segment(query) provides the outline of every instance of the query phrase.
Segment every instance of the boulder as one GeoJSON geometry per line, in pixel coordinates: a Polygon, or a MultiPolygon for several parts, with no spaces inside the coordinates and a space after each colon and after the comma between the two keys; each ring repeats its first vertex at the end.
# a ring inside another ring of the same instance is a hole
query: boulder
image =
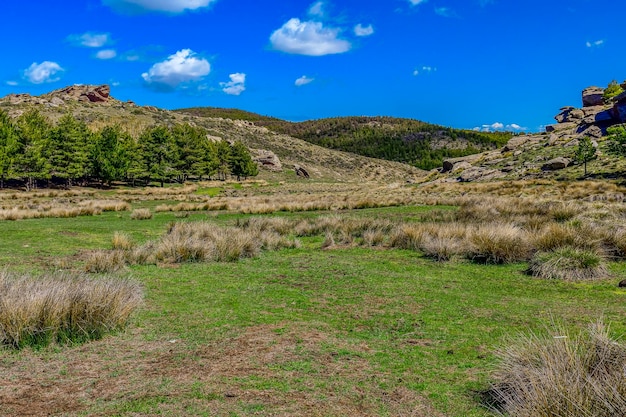
{"type": "Polygon", "coordinates": [[[577,109],[573,107],[566,107],[562,108],[560,113],[553,118],[559,123],[574,122],[580,120],[584,117],[584,113],[581,109],[577,109]]]}
{"type": "Polygon", "coordinates": [[[276,154],[270,151],[266,150],[254,150],[253,153],[254,153],[253,160],[261,167],[271,171],[282,171],[282,164],[276,154]]]}
{"type": "Polygon", "coordinates": [[[583,123],[588,124],[600,123],[610,121],[613,119],[611,109],[604,106],[591,106],[583,109],[584,117],[582,121],[583,123]]]}
{"type": "Polygon", "coordinates": [[[578,133],[582,134],[581,135],[590,137],[595,138],[601,138],[604,134],[604,133],[603,129],[596,125],[586,126],[582,125],[579,129],[578,133]]]}
{"type": "Polygon", "coordinates": [[[478,167],[472,167],[463,171],[458,178],[458,181],[463,182],[467,182],[484,181],[502,177],[505,176],[505,173],[499,170],[489,169],[478,167]]]}
{"type": "Polygon", "coordinates": [[[552,159],[543,164],[541,168],[542,171],[551,171],[560,170],[565,168],[568,167],[571,162],[571,160],[567,158],[563,157],[558,157],[553,159],[552,159]]]}
{"type": "Polygon", "coordinates": [[[462,161],[455,164],[454,165],[451,171],[452,172],[458,172],[472,167],[473,166],[469,163],[465,161],[462,161]]]}
{"type": "Polygon", "coordinates": [[[307,179],[311,178],[307,170],[304,168],[298,165],[294,165],[294,169],[297,176],[300,177],[307,179]]]}
{"type": "Polygon", "coordinates": [[[551,125],[547,125],[545,128],[546,132],[551,133],[553,132],[566,130],[575,128],[577,125],[577,123],[570,122],[566,122],[564,123],[555,124],[551,125]]]}
{"type": "Polygon", "coordinates": [[[600,106],[604,104],[603,95],[605,90],[599,87],[592,86],[587,88],[582,91],[582,97],[583,107],[600,106]]]}
{"type": "Polygon", "coordinates": [[[615,103],[611,111],[613,118],[620,123],[626,123],[626,91],[618,95],[615,99],[615,103]]]}
{"type": "Polygon", "coordinates": [[[513,150],[523,145],[529,141],[528,137],[524,135],[519,135],[521,136],[516,136],[510,139],[507,143],[502,149],[502,152],[508,152],[513,150]]]}

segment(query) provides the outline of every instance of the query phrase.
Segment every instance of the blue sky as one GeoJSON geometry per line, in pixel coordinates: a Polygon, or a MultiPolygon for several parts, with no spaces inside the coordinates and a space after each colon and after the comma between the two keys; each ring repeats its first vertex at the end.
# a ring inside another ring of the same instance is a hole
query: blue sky
{"type": "Polygon", "coordinates": [[[552,118],[563,105],[580,106],[580,90],[589,85],[606,86],[612,79],[626,80],[626,31],[622,20],[626,12],[626,2],[611,0],[335,0],[309,1],[197,0],[70,0],[59,2],[44,0],[18,1],[8,0],[3,3],[3,23],[0,27],[0,52],[4,58],[0,67],[0,97],[10,93],[40,94],[72,84],[111,84],[114,98],[171,109],[198,106],[238,108],[295,121],[326,117],[356,115],[381,115],[414,118],[428,122],[468,129],[479,127],[537,130],[543,125],[553,123],[552,118]]]}

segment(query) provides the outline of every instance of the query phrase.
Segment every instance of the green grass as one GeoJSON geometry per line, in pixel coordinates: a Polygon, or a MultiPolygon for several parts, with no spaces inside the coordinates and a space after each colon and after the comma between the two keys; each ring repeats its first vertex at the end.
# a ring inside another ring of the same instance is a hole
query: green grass
{"type": "MultiPolygon", "coordinates": [[[[335,404],[339,397],[367,415],[398,415],[403,409],[386,400],[388,394],[404,389],[416,394],[415,404],[425,400],[446,416],[489,416],[488,412],[479,404],[474,393],[487,387],[495,359],[494,351],[513,335],[547,326],[556,318],[573,327],[582,327],[602,316],[617,334],[624,334],[623,309],[626,293],[614,285],[626,272],[623,264],[613,264],[614,279],[588,283],[548,281],[524,275],[525,264],[499,265],[433,262],[412,251],[357,248],[320,250],[322,237],[304,238],[302,248],[262,253],[259,257],[234,263],[183,264],[178,267],[133,266],[129,273],[146,286],[146,306],[132,325],[138,331],[112,337],[97,343],[117,343],[116,339],[158,344],[174,340],[173,369],[191,373],[197,380],[168,383],[171,374],[152,377],[149,387],[139,373],[136,384],[116,392],[113,401],[89,400],[82,406],[82,415],[99,412],[109,415],[181,415],[266,415],[283,412],[302,415],[304,409],[297,398],[301,397],[324,404],[335,404]],[[233,360],[243,354],[246,365],[223,365],[234,372],[207,372],[209,367],[233,360]],[[235,398],[224,395],[234,391],[235,398]]],[[[72,255],[83,249],[109,248],[113,231],[125,231],[139,243],[162,234],[169,222],[176,220],[173,213],[156,213],[153,219],[140,222],[130,220],[128,212],[70,219],[43,219],[1,223],[4,231],[0,240],[0,264],[17,270],[35,266],[43,270],[55,257],[72,255]]],[[[354,211],[355,215],[418,220],[429,208],[397,207],[354,211]]],[[[228,225],[245,216],[221,213],[214,217],[194,213],[184,221],[204,219],[228,225]]],[[[129,372],[112,352],[108,363],[111,384],[129,372]]],[[[20,361],[13,353],[0,351],[0,361],[20,361]]],[[[48,351],[46,360],[61,360],[63,352],[48,351]]],[[[285,216],[316,216],[320,213],[280,213],[285,216]]],[[[318,415],[342,415],[323,407],[318,415]]]]}

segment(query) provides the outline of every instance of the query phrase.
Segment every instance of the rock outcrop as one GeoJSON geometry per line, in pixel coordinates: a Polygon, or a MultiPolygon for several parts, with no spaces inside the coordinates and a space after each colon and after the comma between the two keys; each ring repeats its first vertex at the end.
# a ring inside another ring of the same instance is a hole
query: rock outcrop
{"type": "Polygon", "coordinates": [[[544,171],[551,171],[560,170],[565,168],[569,166],[571,162],[572,161],[567,158],[563,157],[558,157],[548,161],[544,164],[542,165],[541,170],[544,171]]]}
{"type": "Polygon", "coordinates": [[[54,100],[54,99],[66,101],[76,101],[88,103],[94,103],[103,104],[108,103],[111,101],[116,101],[110,95],[110,86],[106,85],[95,86],[93,85],[74,85],[53,91],[44,96],[50,101],[54,100]]]}
{"type": "Polygon", "coordinates": [[[278,172],[282,171],[282,164],[280,160],[276,154],[270,151],[266,150],[251,150],[253,153],[253,159],[259,166],[268,170],[278,172]]]}
{"type": "Polygon", "coordinates": [[[601,106],[604,104],[603,95],[605,90],[599,87],[592,86],[587,88],[582,91],[582,97],[583,107],[597,106],[601,106]]]}

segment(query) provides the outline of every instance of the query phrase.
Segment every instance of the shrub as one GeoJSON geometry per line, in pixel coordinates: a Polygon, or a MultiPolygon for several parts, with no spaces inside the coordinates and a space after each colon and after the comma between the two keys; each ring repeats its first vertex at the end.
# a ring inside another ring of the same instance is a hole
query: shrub
{"type": "Polygon", "coordinates": [[[148,210],[147,208],[142,208],[144,209],[135,209],[131,214],[130,218],[134,220],[145,220],[150,219],[154,216],[153,215],[149,208],[148,210]]]}
{"type": "Polygon", "coordinates": [[[0,272],[0,344],[18,349],[27,346],[44,346],[51,343],[81,342],[101,338],[104,334],[124,327],[135,309],[142,303],[143,292],[139,284],[133,281],[114,278],[102,278],[94,279],[83,276],[69,275],[50,275],[39,277],[13,275],[7,272],[0,272]]]}
{"type": "Polygon", "coordinates": [[[550,252],[538,252],[532,259],[528,268],[528,272],[534,276],[549,279],[558,279],[575,281],[580,280],[587,280],[603,278],[607,276],[608,272],[603,259],[598,253],[588,250],[569,247],[562,247],[550,252]]]}
{"type": "Polygon", "coordinates": [[[499,414],[520,417],[548,417],[556,416],[571,417],[586,416],[603,417],[622,416],[626,415],[626,379],[623,374],[626,367],[626,346],[612,339],[606,326],[599,322],[590,326],[586,332],[571,337],[563,330],[557,330],[555,335],[537,335],[533,334],[521,338],[509,347],[498,352],[500,365],[494,375],[495,383],[485,394],[485,399],[488,406],[499,414]]]}
{"type": "Polygon", "coordinates": [[[471,243],[467,255],[471,260],[482,263],[498,264],[525,261],[530,257],[532,250],[527,234],[523,230],[516,226],[511,224],[496,224],[481,225],[476,229],[469,232],[469,242],[471,243]]]}

